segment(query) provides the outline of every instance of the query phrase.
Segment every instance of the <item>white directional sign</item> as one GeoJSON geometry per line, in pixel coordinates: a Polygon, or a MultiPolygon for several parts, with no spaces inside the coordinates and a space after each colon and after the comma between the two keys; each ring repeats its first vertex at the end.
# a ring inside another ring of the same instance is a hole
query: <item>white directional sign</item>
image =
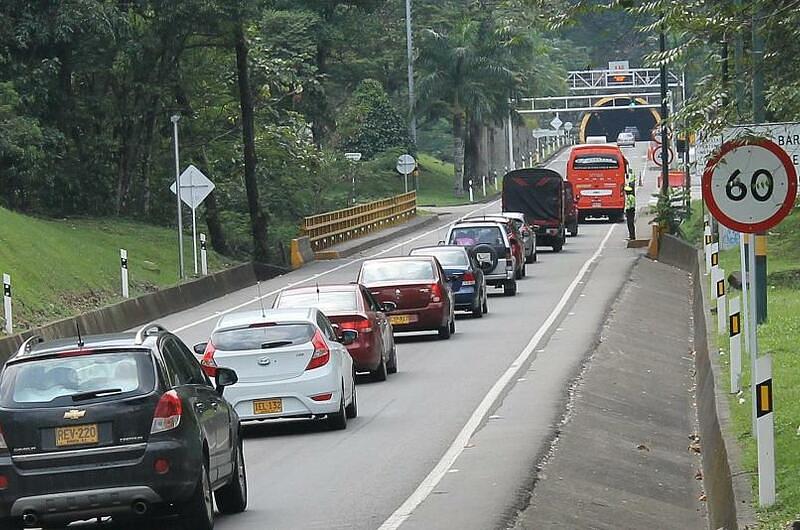
{"type": "Polygon", "coordinates": [[[563,126],[565,131],[569,132],[572,130],[573,126],[572,122],[568,122],[570,121],[566,122],[565,122],[563,126]]]}
{"type": "Polygon", "coordinates": [[[751,137],[765,137],[770,139],[788,154],[796,169],[800,163],[800,123],[776,123],[774,124],[740,125],[725,129],[722,137],[724,141],[740,138],[751,137]]]}
{"type": "Polygon", "coordinates": [[[723,225],[740,232],[751,233],[766,231],[781,221],[792,210],[797,190],[797,174],[789,156],[776,144],[769,140],[752,139],[726,142],[717,154],[709,160],[704,173],[702,187],[704,200],[713,216],[723,225]]]}
{"type": "Polygon", "coordinates": [[[535,129],[531,131],[534,138],[553,137],[558,136],[558,133],[556,131],[549,129],[535,129]]]}
{"type": "Polygon", "coordinates": [[[360,161],[362,157],[362,153],[358,152],[345,152],[344,157],[348,160],[355,162],[360,161]]]}
{"type": "Polygon", "coordinates": [[[550,125],[554,128],[552,129],[558,130],[561,126],[563,122],[562,121],[557,115],[550,123],[550,125]]]}
{"type": "Polygon", "coordinates": [[[608,66],[609,71],[629,71],[629,61],[609,61],[608,66]]]}
{"type": "Polygon", "coordinates": [[[416,161],[411,155],[405,154],[398,157],[396,166],[396,170],[400,173],[406,175],[411,173],[416,167],[416,161]]]}
{"type": "MultiPolygon", "coordinates": [[[[202,172],[193,165],[189,165],[185,171],[180,175],[181,195],[181,200],[191,208],[196,209],[210,193],[214,190],[215,186],[202,172]]],[[[176,194],[176,186],[174,181],[170,187],[171,192],[176,194]]]]}

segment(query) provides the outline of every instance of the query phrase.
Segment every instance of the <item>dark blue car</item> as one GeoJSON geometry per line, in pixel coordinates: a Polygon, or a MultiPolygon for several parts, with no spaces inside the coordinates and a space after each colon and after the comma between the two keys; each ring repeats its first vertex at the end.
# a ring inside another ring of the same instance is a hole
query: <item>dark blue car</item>
{"type": "Polygon", "coordinates": [[[422,255],[436,257],[443,269],[450,287],[454,295],[456,310],[471,312],[474,317],[479,318],[488,312],[487,291],[483,272],[468,247],[453,245],[441,245],[437,246],[414,248],[409,255],[413,256],[422,255]]]}

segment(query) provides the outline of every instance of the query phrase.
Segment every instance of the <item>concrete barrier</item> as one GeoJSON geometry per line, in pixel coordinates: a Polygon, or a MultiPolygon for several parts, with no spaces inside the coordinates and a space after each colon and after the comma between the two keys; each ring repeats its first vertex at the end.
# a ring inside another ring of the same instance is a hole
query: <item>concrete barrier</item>
{"type": "Polygon", "coordinates": [[[315,260],[315,254],[312,248],[310,240],[308,236],[303,236],[291,240],[290,248],[291,262],[292,269],[296,270],[306,264],[315,260]]]}
{"type": "Polygon", "coordinates": [[[72,336],[76,334],[76,323],[80,326],[83,335],[120,332],[179,311],[188,309],[208,301],[255,284],[257,280],[264,280],[275,277],[288,271],[284,269],[264,264],[247,263],[166,289],[160,290],[73,317],[61,320],[5,338],[0,339],[0,362],[4,362],[15,351],[24,340],[34,334],[40,335],[47,340],[72,336]]]}
{"type": "Polygon", "coordinates": [[[717,351],[712,331],[717,327],[710,323],[707,286],[702,276],[700,251],[681,239],[668,235],[661,235],[659,261],[672,265],[687,271],[693,276],[693,317],[696,382],[696,398],[703,467],[703,482],[706,495],[710,528],[732,530],[739,528],[754,528],[756,519],[752,504],[752,492],[749,476],[741,468],[741,454],[730,424],[729,397],[723,389],[720,367],[716,359],[711,353],[717,351]]]}

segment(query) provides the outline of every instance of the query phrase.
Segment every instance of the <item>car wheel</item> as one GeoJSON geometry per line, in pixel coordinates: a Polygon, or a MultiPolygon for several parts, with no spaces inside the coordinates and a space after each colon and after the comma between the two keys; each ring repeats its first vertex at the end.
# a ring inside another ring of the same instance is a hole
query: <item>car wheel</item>
{"type": "Polygon", "coordinates": [[[371,377],[373,381],[385,381],[387,378],[387,365],[385,360],[381,355],[381,359],[378,368],[375,370],[370,372],[371,377]]]}
{"type": "Polygon", "coordinates": [[[357,389],[355,383],[355,373],[353,376],[353,390],[351,403],[345,408],[345,414],[347,418],[356,418],[358,414],[357,395],[357,389]]]}
{"type": "Polygon", "coordinates": [[[575,224],[571,226],[569,232],[570,236],[574,237],[578,235],[578,225],[576,222],[575,224]]]}
{"type": "Polygon", "coordinates": [[[451,336],[451,327],[449,323],[439,328],[438,329],[438,335],[439,339],[446,340],[450,338],[451,336]]]}
{"type": "Polygon", "coordinates": [[[213,530],[214,523],[213,518],[214,511],[213,506],[213,496],[210,479],[208,473],[208,464],[204,461],[201,467],[200,477],[193,493],[188,501],[183,504],[180,511],[182,521],[190,528],[200,530],[213,530]]]}
{"type": "Polygon", "coordinates": [[[344,393],[344,383],[342,386],[340,405],[338,411],[334,413],[329,413],[327,416],[327,421],[328,427],[332,430],[342,430],[346,429],[347,423],[346,411],[344,393]]]}
{"type": "Polygon", "coordinates": [[[558,240],[558,242],[554,244],[553,244],[552,248],[553,252],[557,253],[562,251],[563,247],[563,242],[562,240],[558,240]]]}
{"type": "Polygon", "coordinates": [[[397,357],[396,346],[393,345],[392,352],[390,356],[390,360],[387,364],[387,373],[392,374],[397,373],[398,369],[397,362],[397,357]]]}
{"type": "Polygon", "coordinates": [[[247,480],[242,443],[240,439],[237,447],[235,457],[235,472],[229,484],[219,489],[215,494],[216,503],[220,512],[224,514],[231,514],[244,512],[247,506],[247,480]]]}
{"type": "Polygon", "coordinates": [[[456,331],[455,318],[453,314],[451,317],[450,326],[449,324],[450,335],[455,334],[456,331]]]}
{"type": "Polygon", "coordinates": [[[482,310],[484,314],[488,314],[488,298],[486,293],[484,292],[483,300],[482,305],[482,310]]]}
{"type": "Polygon", "coordinates": [[[504,295],[509,296],[515,296],[517,292],[517,282],[514,280],[510,280],[505,284],[504,289],[504,295]]]}
{"type": "Polygon", "coordinates": [[[471,311],[473,317],[476,318],[482,318],[483,314],[483,307],[482,296],[479,296],[477,302],[473,307],[471,311]]]}
{"type": "Polygon", "coordinates": [[[535,247],[534,249],[531,261],[534,263],[538,261],[538,253],[535,247]]]}
{"type": "Polygon", "coordinates": [[[527,276],[527,269],[526,262],[523,262],[523,264],[521,270],[521,277],[523,278],[527,276]]]}

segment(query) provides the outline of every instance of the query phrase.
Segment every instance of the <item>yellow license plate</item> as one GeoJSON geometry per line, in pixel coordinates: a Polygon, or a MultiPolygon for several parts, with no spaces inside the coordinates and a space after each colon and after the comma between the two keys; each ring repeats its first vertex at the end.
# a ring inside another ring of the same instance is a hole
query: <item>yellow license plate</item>
{"type": "Polygon", "coordinates": [[[255,400],[253,403],[253,408],[254,414],[260,415],[261,414],[269,414],[278,413],[282,412],[282,399],[266,399],[264,400],[255,400]]]}
{"type": "Polygon", "coordinates": [[[410,315],[395,315],[389,317],[390,323],[394,325],[399,325],[408,324],[412,321],[410,315]]]}
{"type": "Polygon", "coordinates": [[[99,443],[99,437],[97,424],[82,425],[63,427],[57,427],[55,431],[55,438],[56,446],[60,447],[78,445],[95,444],[99,443]]]}

